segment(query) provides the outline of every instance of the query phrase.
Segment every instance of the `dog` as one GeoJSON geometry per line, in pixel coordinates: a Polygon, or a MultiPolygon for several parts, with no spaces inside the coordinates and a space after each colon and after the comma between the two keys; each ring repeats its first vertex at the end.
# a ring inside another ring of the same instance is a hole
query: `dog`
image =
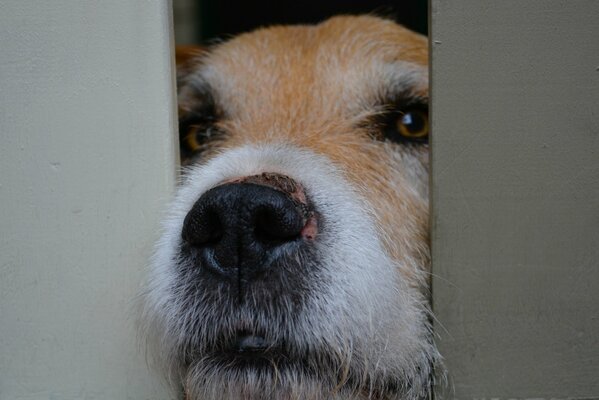
{"type": "Polygon", "coordinates": [[[275,26],[246,33],[212,47],[179,53],[178,83],[180,144],[184,172],[179,189],[170,207],[141,298],[140,328],[152,360],[174,384],[182,386],[187,400],[246,399],[429,399],[439,356],[432,339],[431,314],[428,304],[430,267],[428,194],[429,152],[427,39],[389,20],[371,16],[338,16],[314,26],[275,26]]]}

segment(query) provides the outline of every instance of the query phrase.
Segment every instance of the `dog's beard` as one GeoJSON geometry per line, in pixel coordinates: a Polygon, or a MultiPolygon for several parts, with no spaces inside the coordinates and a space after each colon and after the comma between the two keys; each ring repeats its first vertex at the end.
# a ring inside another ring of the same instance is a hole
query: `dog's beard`
{"type": "Polygon", "coordinates": [[[211,400],[222,399],[250,399],[254,400],[279,399],[312,399],[316,400],[329,399],[400,399],[425,398],[424,392],[417,395],[409,382],[392,379],[384,380],[373,376],[374,380],[369,381],[365,378],[356,376],[349,359],[345,360],[346,365],[340,366],[327,357],[307,361],[303,364],[289,365],[280,364],[275,360],[266,360],[264,365],[239,368],[225,364],[219,359],[214,360],[207,357],[194,363],[188,371],[185,382],[186,390],[190,398],[211,400]],[[329,371],[336,371],[335,375],[329,371]]]}
{"type": "Polygon", "coordinates": [[[244,147],[220,155],[207,164],[190,170],[174,204],[152,264],[153,269],[143,301],[141,331],[154,353],[155,361],[164,368],[173,382],[182,382],[191,399],[403,399],[425,398],[430,389],[433,365],[437,355],[431,340],[427,303],[423,295],[404,281],[398,272],[403,266],[390,259],[381,248],[368,209],[335,168],[320,157],[284,146],[244,147]],[[266,291],[248,291],[242,302],[235,302],[230,287],[221,284],[207,285],[199,269],[181,251],[180,231],[183,218],[198,197],[210,187],[228,179],[260,173],[265,171],[286,174],[302,181],[323,219],[323,224],[313,253],[286,260],[279,268],[310,270],[310,275],[291,285],[279,285],[285,289],[275,296],[266,291]],[[231,351],[231,345],[241,332],[262,335],[273,347],[272,352],[248,361],[231,351]],[[299,169],[301,165],[311,165],[310,171],[299,169]]]}
{"type": "Polygon", "coordinates": [[[392,365],[394,360],[385,359],[385,351],[396,352],[385,333],[390,329],[388,321],[369,321],[372,325],[367,329],[356,327],[351,315],[336,314],[335,321],[328,321],[327,306],[306,304],[299,308],[294,304],[278,303],[276,312],[257,311],[250,306],[227,309],[221,302],[217,308],[212,301],[199,296],[181,308],[177,323],[172,326],[160,328],[164,335],[161,339],[160,363],[167,367],[176,382],[182,382],[190,399],[365,399],[423,399],[430,387],[431,365],[434,355],[429,349],[430,343],[421,343],[421,350],[408,349],[413,359],[399,361],[399,365],[392,365]],[[243,356],[235,351],[234,344],[241,332],[257,332],[272,346],[264,354],[243,356]],[[322,320],[309,316],[323,316],[322,320]]]}

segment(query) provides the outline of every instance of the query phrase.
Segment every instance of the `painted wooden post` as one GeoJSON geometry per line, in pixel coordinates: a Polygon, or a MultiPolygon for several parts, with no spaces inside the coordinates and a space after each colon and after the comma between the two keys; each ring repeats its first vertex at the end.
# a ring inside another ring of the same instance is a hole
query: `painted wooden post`
{"type": "Polygon", "coordinates": [[[173,399],[156,376],[151,375],[136,342],[131,304],[141,281],[145,264],[157,235],[161,213],[174,187],[177,154],[174,137],[175,119],[170,2],[159,0],[4,1],[0,6],[0,277],[0,400],[84,399],[173,399]]]}
{"type": "Polygon", "coordinates": [[[599,22],[599,1],[528,1],[432,0],[432,113],[433,139],[432,171],[433,271],[433,305],[439,322],[435,323],[439,346],[446,359],[451,385],[449,390],[439,390],[439,398],[474,399],[599,399],[599,22]]]}

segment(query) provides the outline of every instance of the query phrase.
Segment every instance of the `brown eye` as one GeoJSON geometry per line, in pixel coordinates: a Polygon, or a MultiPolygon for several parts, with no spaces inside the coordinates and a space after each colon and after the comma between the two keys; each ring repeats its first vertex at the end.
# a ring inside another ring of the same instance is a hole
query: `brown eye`
{"type": "Polygon", "coordinates": [[[402,138],[412,141],[422,142],[427,140],[429,132],[428,114],[425,110],[412,109],[402,113],[397,117],[396,126],[397,131],[402,138]]]}
{"type": "Polygon", "coordinates": [[[202,136],[201,131],[199,126],[191,126],[186,134],[183,138],[182,143],[189,152],[196,152],[200,150],[202,146],[202,136]]]}
{"type": "Polygon", "coordinates": [[[182,158],[191,157],[204,151],[208,143],[219,133],[218,129],[208,123],[201,124],[195,124],[182,127],[180,139],[180,149],[182,158]]]}

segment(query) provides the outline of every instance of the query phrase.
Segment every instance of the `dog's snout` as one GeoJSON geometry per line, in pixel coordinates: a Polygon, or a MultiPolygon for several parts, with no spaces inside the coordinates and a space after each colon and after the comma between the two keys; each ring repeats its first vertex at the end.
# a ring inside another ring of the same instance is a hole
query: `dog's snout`
{"type": "MultiPolygon", "coordinates": [[[[305,232],[313,222],[306,204],[300,201],[296,195],[264,178],[273,174],[255,176],[228,182],[214,188],[203,194],[188,213],[183,223],[182,238],[187,244],[200,252],[203,265],[224,275],[230,275],[242,267],[245,271],[259,270],[267,266],[275,254],[277,249],[306,237],[305,232]]],[[[285,177],[285,182],[293,182],[289,178],[285,177]]]]}

